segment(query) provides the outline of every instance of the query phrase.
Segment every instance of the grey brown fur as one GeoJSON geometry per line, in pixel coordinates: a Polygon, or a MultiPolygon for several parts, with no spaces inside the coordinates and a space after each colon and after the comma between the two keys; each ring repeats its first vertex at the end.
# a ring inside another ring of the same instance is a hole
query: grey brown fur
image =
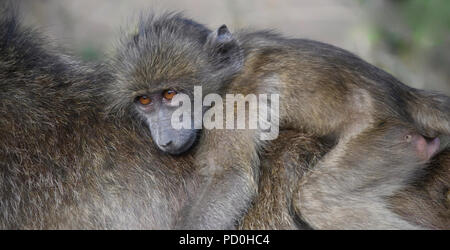
{"type": "Polygon", "coordinates": [[[415,181],[410,185],[401,190],[389,199],[394,211],[410,221],[426,228],[450,230],[450,186],[449,182],[450,178],[450,150],[446,149],[433,159],[427,168],[423,177],[415,181]]]}
{"type": "MultiPolygon", "coordinates": [[[[332,146],[309,134],[292,131],[281,131],[279,137],[268,145],[264,152],[264,157],[261,161],[261,173],[258,194],[253,201],[251,206],[240,222],[238,229],[323,229],[327,227],[306,223],[308,219],[303,212],[297,198],[299,191],[302,187],[301,183],[305,175],[309,175],[315,171],[314,167],[317,162],[332,146]]],[[[413,180],[406,187],[387,199],[386,205],[395,213],[407,221],[429,229],[450,229],[450,202],[449,191],[450,185],[449,181],[450,177],[450,152],[447,150],[440,153],[433,160],[425,170],[423,175],[413,180]]],[[[335,218],[337,214],[318,212],[311,215],[321,216],[323,222],[335,221],[334,228],[350,229],[353,225],[338,224],[335,218]]],[[[324,209],[331,209],[331,203],[324,202],[324,209]]],[[[339,198],[348,203],[348,195],[339,198]]],[[[320,201],[315,195],[309,202],[320,201]]]]}
{"type": "Polygon", "coordinates": [[[261,171],[258,186],[258,193],[247,212],[240,222],[238,228],[247,230],[276,229],[312,229],[301,217],[301,213],[295,210],[295,205],[293,199],[298,191],[298,184],[301,180],[304,174],[311,170],[319,159],[330,149],[330,145],[322,142],[317,138],[309,134],[289,131],[281,131],[279,137],[268,144],[264,151],[260,167],[261,171]]]}
{"type": "MultiPolygon", "coordinates": [[[[447,96],[415,89],[406,86],[387,73],[367,63],[351,53],[330,45],[308,40],[288,39],[269,32],[242,32],[232,35],[225,26],[211,32],[191,21],[187,21],[178,15],[167,15],[145,20],[138,37],[125,44],[118,66],[120,79],[117,83],[117,108],[142,94],[158,98],[168,89],[191,96],[195,85],[203,86],[203,96],[210,93],[229,94],[259,94],[280,93],[280,128],[304,130],[316,136],[337,140],[337,144],[316,166],[324,176],[335,168],[352,168],[357,182],[379,177],[376,188],[368,193],[361,192],[357,198],[373,206],[386,223],[376,223],[381,219],[370,211],[362,209],[352,225],[352,216],[345,222],[356,227],[393,228],[421,228],[397,216],[387,206],[385,196],[404,187],[426,165],[424,159],[415,156],[420,153],[415,147],[409,147],[409,160],[403,150],[391,151],[390,158],[378,161],[386,149],[371,147],[372,141],[384,141],[381,145],[391,147],[383,134],[373,133],[381,138],[373,137],[372,133],[379,129],[388,133],[390,129],[379,125],[387,123],[404,124],[423,135],[434,137],[440,134],[450,134],[450,100],[447,96]],[[389,172],[396,178],[384,180],[384,170],[400,162],[395,159],[407,160],[389,172]],[[367,166],[350,165],[370,151],[370,158],[366,159],[367,166]],[[366,169],[358,172],[359,167],[366,169]]],[[[203,176],[204,192],[192,200],[179,227],[203,229],[222,228],[233,228],[237,221],[245,212],[257,191],[259,155],[264,144],[259,140],[260,130],[202,130],[198,144],[195,148],[197,169],[203,176]]],[[[145,120],[157,145],[166,152],[180,154],[188,149],[199,131],[184,131],[181,136],[169,129],[167,119],[173,112],[170,101],[160,98],[154,104],[148,105],[140,115],[145,120]],[[174,139],[167,149],[157,141],[160,136],[174,139]],[[155,126],[155,121],[164,121],[155,126]],[[162,107],[164,112],[158,111],[162,107]]],[[[304,216],[315,209],[302,202],[304,216]]],[[[437,140],[424,147],[435,148],[437,140]]],[[[321,188],[315,184],[309,189],[321,188]]],[[[395,125],[391,131],[399,131],[395,125]]],[[[335,199],[343,198],[347,193],[343,194],[335,199]]]]}
{"type": "MultiPolygon", "coordinates": [[[[154,145],[140,115],[134,109],[133,98],[115,99],[123,89],[118,89],[114,77],[105,66],[84,65],[50,45],[35,31],[21,26],[16,18],[5,11],[0,22],[0,133],[0,229],[76,228],[91,229],[144,228],[157,229],[172,228],[184,207],[188,207],[189,196],[194,197],[201,191],[190,154],[174,157],[160,152],[154,145]],[[105,118],[102,112],[108,110],[105,118]]],[[[303,174],[298,167],[305,166],[325,152],[320,152],[321,144],[314,145],[317,138],[289,133],[268,146],[267,156],[262,156],[260,194],[247,216],[242,219],[242,228],[309,228],[296,217],[291,202],[294,185],[303,174]],[[278,199],[281,193],[286,198],[278,199]],[[278,150],[283,150],[285,154],[279,154],[278,150]]],[[[414,199],[411,193],[406,192],[396,201],[399,212],[413,218],[417,210],[411,211],[401,199],[414,199]]],[[[122,61],[132,67],[135,61],[122,61]]],[[[440,195],[435,204],[441,204],[440,195]]],[[[426,183],[435,185],[433,179],[426,183]]],[[[428,213],[421,221],[427,221],[428,213]]]]}
{"type": "Polygon", "coordinates": [[[35,31],[21,26],[18,19],[8,11],[1,13],[0,29],[0,228],[7,229],[133,229],[141,228],[158,229],[172,228],[177,215],[187,198],[187,191],[196,180],[192,173],[192,157],[188,155],[177,157],[168,156],[157,149],[149,138],[147,130],[141,129],[140,121],[131,115],[124,115],[112,121],[102,117],[108,98],[104,98],[105,88],[113,79],[108,70],[102,66],[84,65],[54,48],[35,31]]]}
{"type": "Polygon", "coordinates": [[[189,196],[195,194],[195,187],[199,181],[194,170],[191,154],[175,157],[163,153],[155,147],[141,121],[133,112],[111,113],[104,114],[104,109],[114,101],[107,90],[115,80],[106,66],[85,65],[50,45],[47,39],[34,30],[22,26],[14,13],[4,11],[0,21],[0,129],[0,228],[5,229],[168,229],[173,228],[189,196]]]}
{"type": "MultiPolygon", "coordinates": [[[[295,208],[312,227],[326,229],[420,229],[419,225],[406,220],[395,213],[387,198],[393,196],[401,190],[411,184],[423,174],[425,167],[425,161],[416,153],[417,140],[405,140],[405,135],[413,135],[418,138],[423,139],[406,124],[390,123],[384,123],[357,136],[343,149],[338,145],[334,148],[336,154],[342,155],[327,154],[322,160],[330,157],[334,158],[333,164],[323,165],[319,164],[299,182],[299,191],[294,198],[295,208]],[[342,154],[343,150],[349,150],[351,147],[351,154],[342,154]],[[371,143],[365,144],[368,139],[371,143]]],[[[430,211],[442,211],[442,209],[433,209],[430,211]]]]}

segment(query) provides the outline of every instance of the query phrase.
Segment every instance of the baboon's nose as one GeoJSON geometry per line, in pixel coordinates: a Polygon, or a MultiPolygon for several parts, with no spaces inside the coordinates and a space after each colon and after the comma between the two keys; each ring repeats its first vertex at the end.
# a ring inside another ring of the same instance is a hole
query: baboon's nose
{"type": "Polygon", "coordinates": [[[172,145],[172,141],[170,139],[169,141],[163,142],[160,143],[160,146],[163,147],[168,147],[171,143],[172,145]]]}

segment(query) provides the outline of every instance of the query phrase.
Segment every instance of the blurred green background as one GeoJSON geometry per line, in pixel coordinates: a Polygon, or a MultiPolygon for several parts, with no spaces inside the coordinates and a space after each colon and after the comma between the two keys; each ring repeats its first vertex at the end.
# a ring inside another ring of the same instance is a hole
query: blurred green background
{"type": "Polygon", "coordinates": [[[91,61],[101,60],[104,56],[114,51],[114,43],[119,36],[121,28],[134,23],[135,17],[141,13],[151,10],[157,13],[168,10],[182,11],[187,15],[213,28],[225,23],[232,29],[246,28],[265,29],[275,29],[290,37],[309,38],[333,44],[346,49],[393,74],[405,83],[414,87],[441,91],[450,95],[450,0],[444,0],[227,0],[123,0],[20,0],[24,15],[25,22],[39,27],[59,43],[70,49],[84,60],[91,61]]]}

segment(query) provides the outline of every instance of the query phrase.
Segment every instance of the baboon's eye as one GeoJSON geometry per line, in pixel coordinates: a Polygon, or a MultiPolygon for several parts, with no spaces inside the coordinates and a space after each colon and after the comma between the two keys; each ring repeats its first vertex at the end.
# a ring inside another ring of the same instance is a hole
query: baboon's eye
{"type": "Polygon", "coordinates": [[[168,100],[170,100],[178,93],[174,90],[167,90],[163,92],[163,97],[168,100]]]}
{"type": "Polygon", "coordinates": [[[138,98],[139,103],[143,105],[147,105],[151,103],[152,100],[148,97],[148,96],[144,95],[139,97],[138,98]]]}

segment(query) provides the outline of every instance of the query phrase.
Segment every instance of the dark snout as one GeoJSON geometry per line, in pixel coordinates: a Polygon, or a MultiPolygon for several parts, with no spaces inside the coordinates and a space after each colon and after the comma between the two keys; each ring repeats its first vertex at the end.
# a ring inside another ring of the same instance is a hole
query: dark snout
{"type": "Polygon", "coordinates": [[[151,134],[154,141],[158,148],[165,152],[170,154],[177,155],[181,154],[189,150],[196,140],[197,134],[196,130],[192,129],[174,129],[169,122],[168,124],[160,124],[156,126],[150,126],[151,134]]]}

